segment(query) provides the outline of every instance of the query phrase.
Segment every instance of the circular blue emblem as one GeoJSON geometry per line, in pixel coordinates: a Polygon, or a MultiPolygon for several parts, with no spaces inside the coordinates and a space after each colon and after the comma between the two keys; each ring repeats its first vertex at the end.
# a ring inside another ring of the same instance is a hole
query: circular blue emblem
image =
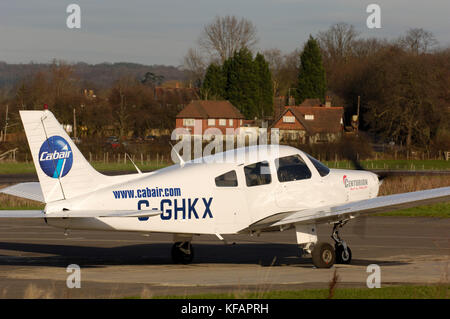
{"type": "Polygon", "coordinates": [[[63,176],[67,175],[71,168],[73,163],[73,154],[70,146],[68,142],[63,138],[59,136],[52,136],[45,141],[40,148],[39,153],[39,163],[41,168],[49,177],[56,178],[65,177],[63,176]]]}

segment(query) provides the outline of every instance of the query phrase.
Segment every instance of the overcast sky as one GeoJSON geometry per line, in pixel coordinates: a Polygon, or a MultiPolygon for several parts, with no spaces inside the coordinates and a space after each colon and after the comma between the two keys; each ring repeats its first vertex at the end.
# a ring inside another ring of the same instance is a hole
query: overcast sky
{"type": "Polygon", "coordinates": [[[54,58],[74,62],[82,61],[90,63],[111,62],[134,62],[148,64],[180,65],[183,57],[189,47],[194,46],[203,26],[209,22],[217,15],[235,15],[249,19],[257,26],[259,40],[258,49],[278,48],[287,53],[300,47],[310,34],[314,35],[321,30],[325,30],[331,25],[338,22],[353,24],[362,36],[371,36],[390,39],[398,37],[411,27],[420,27],[432,32],[442,46],[448,46],[450,42],[450,1],[442,0],[394,0],[386,1],[328,0],[111,0],[104,1],[99,0],[0,0],[0,61],[5,61],[9,63],[48,62],[54,58]],[[382,29],[367,29],[366,24],[367,15],[366,8],[369,3],[378,3],[381,8],[382,29]],[[81,6],[81,29],[68,29],[66,25],[67,14],[66,9],[71,2],[81,6]]]}

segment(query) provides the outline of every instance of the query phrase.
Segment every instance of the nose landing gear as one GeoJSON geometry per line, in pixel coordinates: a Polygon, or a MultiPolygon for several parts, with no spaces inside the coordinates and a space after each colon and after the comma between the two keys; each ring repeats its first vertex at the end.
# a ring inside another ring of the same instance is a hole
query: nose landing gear
{"type": "Polygon", "coordinates": [[[339,235],[338,228],[340,228],[344,226],[347,222],[348,221],[341,221],[339,222],[334,224],[332,233],[331,238],[335,241],[335,245],[336,263],[341,264],[350,264],[352,257],[352,253],[350,247],[349,248],[347,244],[339,235]]]}

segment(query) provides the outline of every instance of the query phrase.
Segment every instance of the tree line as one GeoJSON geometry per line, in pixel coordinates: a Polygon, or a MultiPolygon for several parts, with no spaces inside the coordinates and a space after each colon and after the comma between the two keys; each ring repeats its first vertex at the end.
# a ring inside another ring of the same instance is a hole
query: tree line
{"type": "MultiPolygon", "coordinates": [[[[419,147],[427,150],[431,148],[445,150],[450,148],[450,62],[450,47],[441,47],[432,33],[421,28],[411,28],[403,35],[392,40],[361,37],[352,24],[338,23],[312,36],[300,47],[292,52],[284,54],[279,48],[264,50],[255,56],[268,65],[269,73],[265,79],[270,78],[272,83],[264,87],[265,93],[270,87],[274,97],[284,96],[286,106],[290,95],[294,97],[297,105],[307,98],[317,98],[324,100],[325,96],[330,96],[334,106],[343,106],[345,110],[345,124],[350,125],[352,116],[357,114],[358,101],[360,101],[359,128],[369,132],[377,142],[393,143],[408,147],[419,147]]],[[[248,118],[259,117],[271,113],[260,107],[260,95],[256,94],[254,83],[258,74],[252,68],[251,57],[258,42],[256,27],[248,19],[233,16],[215,17],[201,32],[195,47],[189,49],[183,61],[190,81],[202,89],[205,98],[229,98],[248,118]],[[239,76],[241,92],[233,87],[235,76],[239,76]],[[239,73],[243,65],[247,71],[244,75],[239,73]]]]}
{"type": "Polygon", "coordinates": [[[152,129],[172,130],[175,126],[175,116],[183,107],[193,99],[198,99],[197,90],[187,88],[178,90],[169,88],[157,89],[161,85],[162,77],[151,72],[146,72],[137,76],[131,74],[127,75],[121,75],[107,87],[94,89],[76,74],[75,65],[71,65],[61,61],[54,61],[48,69],[36,72],[32,75],[21,79],[9,90],[4,90],[0,97],[1,127],[3,131],[5,123],[4,116],[8,105],[9,133],[20,131],[19,110],[42,110],[45,103],[62,124],[73,124],[75,111],[79,135],[95,137],[115,135],[121,138],[133,137],[143,137],[152,129]]]}

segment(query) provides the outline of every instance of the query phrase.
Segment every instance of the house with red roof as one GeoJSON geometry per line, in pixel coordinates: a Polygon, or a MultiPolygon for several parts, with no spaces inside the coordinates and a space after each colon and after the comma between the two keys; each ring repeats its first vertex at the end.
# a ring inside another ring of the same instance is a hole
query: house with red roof
{"type": "Polygon", "coordinates": [[[180,111],[176,117],[176,128],[181,128],[193,135],[203,135],[208,129],[215,128],[220,130],[225,135],[230,135],[231,130],[235,130],[244,125],[244,117],[239,110],[228,101],[199,100],[195,100],[190,102],[184,109],[180,111]]]}
{"type": "Polygon", "coordinates": [[[276,118],[271,127],[279,129],[280,136],[280,140],[299,141],[302,143],[311,143],[330,142],[337,141],[342,136],[343,128],[343,117],[344,111],[343,107],[331,106],[331,103],[328,99],[325,104],[321,104],[319,99],[307,99],[302,104],[295,106],[286,106],[279,116],[276,118]]]}

